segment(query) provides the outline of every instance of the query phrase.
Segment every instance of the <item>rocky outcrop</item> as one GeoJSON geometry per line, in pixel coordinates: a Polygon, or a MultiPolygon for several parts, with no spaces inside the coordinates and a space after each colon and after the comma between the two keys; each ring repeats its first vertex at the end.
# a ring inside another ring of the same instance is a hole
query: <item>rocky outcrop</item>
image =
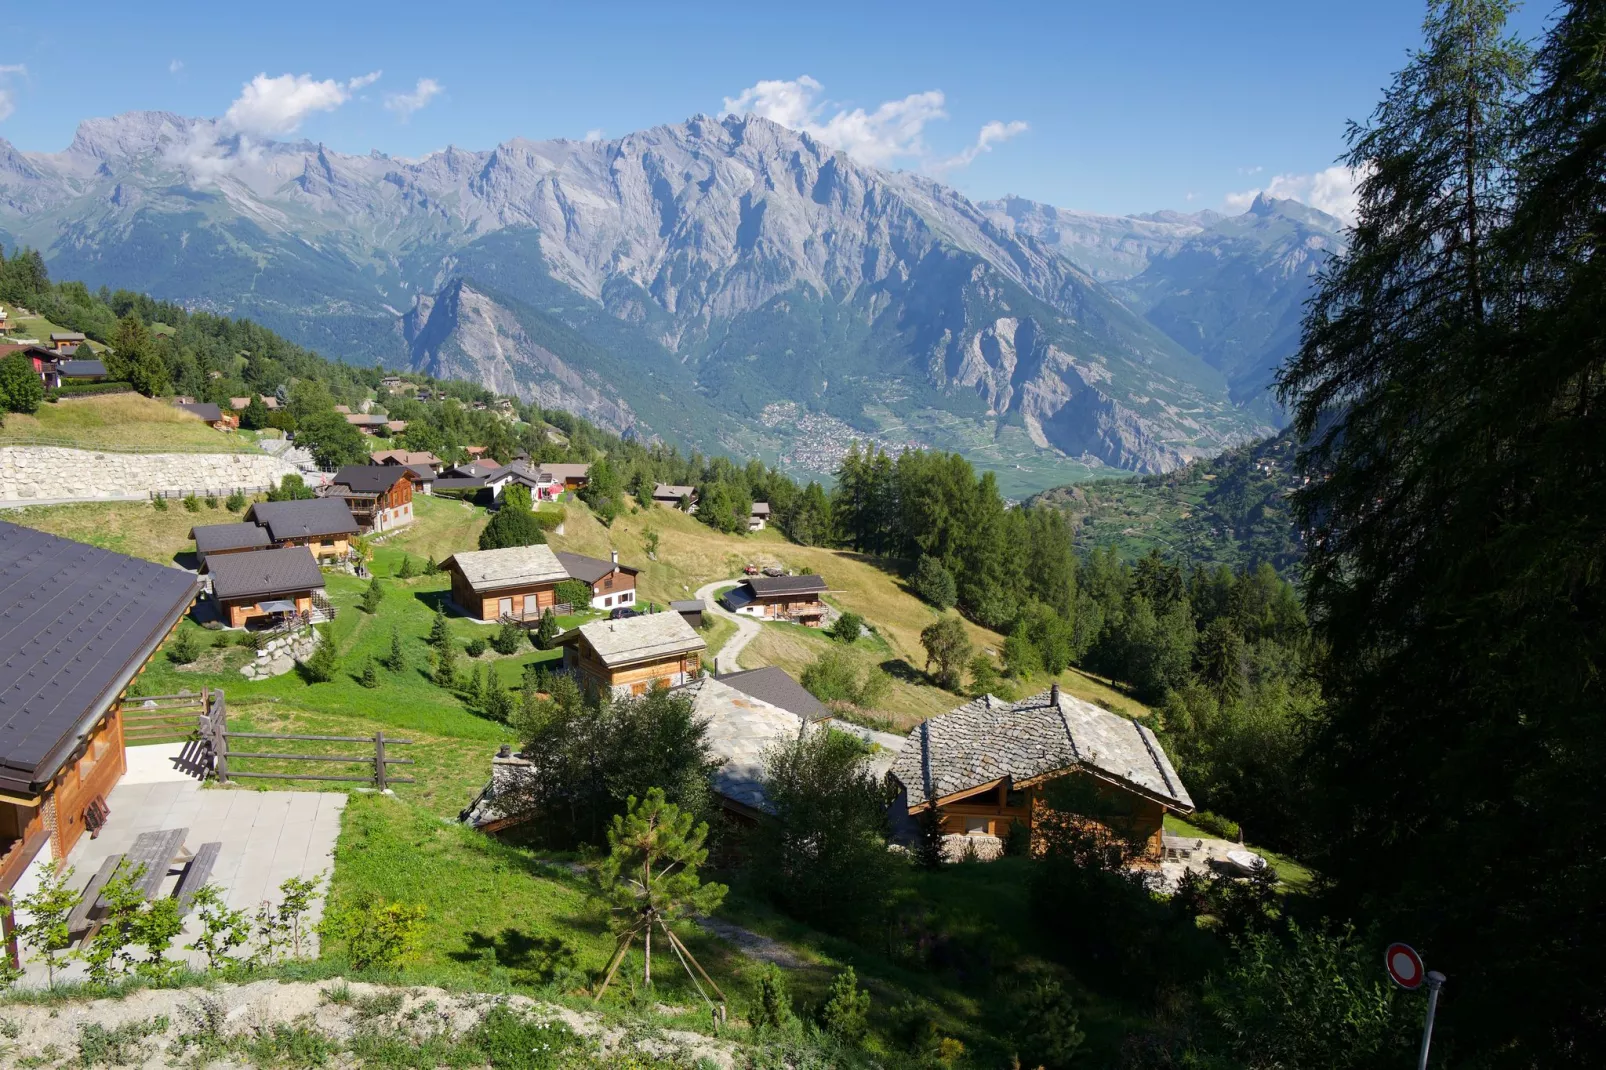
{"type": "Polygon", "coordinates": [[[310,658],[321,640],[321,634],[316,628],[308,628],[303,631],[271,640],[257,650],[255,658],[240,668],[240,673],[248,679],[265,679],[283,675],[293,670],[297,664],[310,658]]]}
{"type": "Polygon", "coordinates": [[[230,493],[234,490],[263,490],[298,471],[294,465],[263,453],[202,454],[198,453],[128,453],[80,450],[52,447],[0,447],[0,501],[119,498],[162,492],[230,493]]]}

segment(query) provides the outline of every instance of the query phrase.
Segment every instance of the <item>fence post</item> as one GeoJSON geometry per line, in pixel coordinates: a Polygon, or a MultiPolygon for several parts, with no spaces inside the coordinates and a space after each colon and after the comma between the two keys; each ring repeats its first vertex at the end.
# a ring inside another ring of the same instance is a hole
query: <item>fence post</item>
{"type": "Polygon", "coordinates": [[[226,718],[226,707],[224,701],[219,701],[214,709],[209,706],[209,717],[213,740],[214,768],[218,784],[228,784],[226,718]]]}
{"type": "Polygon", "coordinates": [[[389,791],[387,781],[383,730],[378,729],[375,736],[375,766],[376,786],[381,793],[389,791]]]}

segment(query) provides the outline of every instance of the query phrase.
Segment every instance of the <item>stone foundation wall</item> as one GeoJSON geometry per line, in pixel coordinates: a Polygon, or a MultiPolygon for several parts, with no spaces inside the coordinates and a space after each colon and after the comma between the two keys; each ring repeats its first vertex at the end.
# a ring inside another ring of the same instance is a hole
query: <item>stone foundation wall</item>
{"type": "Polygon", "coordinates": [[[11,501],[35,499],[114,498],[162,492],[189,491],[227,493],[235,489],[252,489],[276,485],[283,476],[299,471],[294,465],[264,453],[215,454],[193,453],[122,453],[47,447],[0,447],[0,500],[11,501]]]}

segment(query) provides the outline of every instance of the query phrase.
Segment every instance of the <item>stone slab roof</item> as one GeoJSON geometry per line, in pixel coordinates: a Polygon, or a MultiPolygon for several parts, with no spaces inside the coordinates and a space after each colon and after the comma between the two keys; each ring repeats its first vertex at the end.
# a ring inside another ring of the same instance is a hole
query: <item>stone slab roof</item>
{"type": "Polygon", "coordinates": [[[654,500],[673,500],[677,501],[682,498],[695,499],[695,487],[687,485],[656,484],[653,493],[654,500]]]}
{"type": "Polygon", "coordinates": [[[560,641],[573,642],[582,637],[605,666],[613,668],[645,660],[706,649],[706,643],[678,612],[664,612],[621,619],[590,622],[564,634],[560,641]]]}
{"type": "Polygon", "coordinates": [[[531,546],[511,547],[490,550],[461,552],[443,561],[442,568],[454,568],[462,574],[473,590],[480,591],[560,581],[569,578],[569,574],[549,545],[540,544],[531,546]]]}
{"type": "Polygon", "coordinates": [[[1008,777],[1015,784],[1081,767],[1179,810],[1192,811],[1192,800],[1154,734],[1136,722],[1055,690],[1011,704],[987,695],[922,723],[909,733],[890,770],[906,790],[910,810],[1008,777]]]}
{"type": "Polygon", "coordinates": [[[590,465],[583,463],[544,463],[539,465],[540,472],[555,480],[584,479],[588,478],[590,465]]]}
{"type": "Polygon", "coordinates": [[[188,609],[201,587],[193,574],[0,521],[0,786],[25,793],[55,775],[83,733],[89,730],[188,609]]]}
{"type": "Polygon", "coordinates": [[[719,794],[745,808],[767,812],[771,809],[763,790],[764,752],[770,747],[796,739],[804,730],[804,720],[787,710],[742,691],[720,678],[705,677],[676,690],[692,696],[694,713],[706,726],[706,739],[714,757],[722,763],[713,776],[713,786],[719,794]]]}

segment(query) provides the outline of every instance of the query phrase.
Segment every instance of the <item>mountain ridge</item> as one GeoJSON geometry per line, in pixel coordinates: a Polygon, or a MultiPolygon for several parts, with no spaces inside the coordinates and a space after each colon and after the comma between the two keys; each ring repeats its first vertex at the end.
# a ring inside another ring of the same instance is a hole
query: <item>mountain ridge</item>
{"type": "MultiPolygon", "coordinates": [[[[914,420],[929,428],[930,445],[983,452],[1007,438],[1029,451],[1094,465],[1159,472],[1271,429],[1265,420],[1227,398],[1227,379],[1060,250],[930,177],[868,168],[811,137],[759,118],[698,116],[601,142],[507,140],[486,151],[450,147],[417,160],[341,154],[313,141],[256,141],[211,120],[151,111],[83,122],[63,153],[20,153],[0,141],[0,240],[39,246],[53,265],[91,282],[119,281],[197,307],[251,315],[305,343],[364,361],[445,367],[531,398],[546,390],[608,425],[659,432],[641,413],[701,407],[717,414],[688,431],[710,441],[758,443],[752,422],[769,405],[792,401],[834,415],[865,432],[914,420]],[[424,330],[443,292],[460,304],[471,282],[461,338],[424,330]],[[613,397],[577,365],[614,367],[613,397]],[[532,328],[566,353],[530,343],[532,328]]],[[[1150,222],[1167,241],[1202,223],[1150,222]]]]}

